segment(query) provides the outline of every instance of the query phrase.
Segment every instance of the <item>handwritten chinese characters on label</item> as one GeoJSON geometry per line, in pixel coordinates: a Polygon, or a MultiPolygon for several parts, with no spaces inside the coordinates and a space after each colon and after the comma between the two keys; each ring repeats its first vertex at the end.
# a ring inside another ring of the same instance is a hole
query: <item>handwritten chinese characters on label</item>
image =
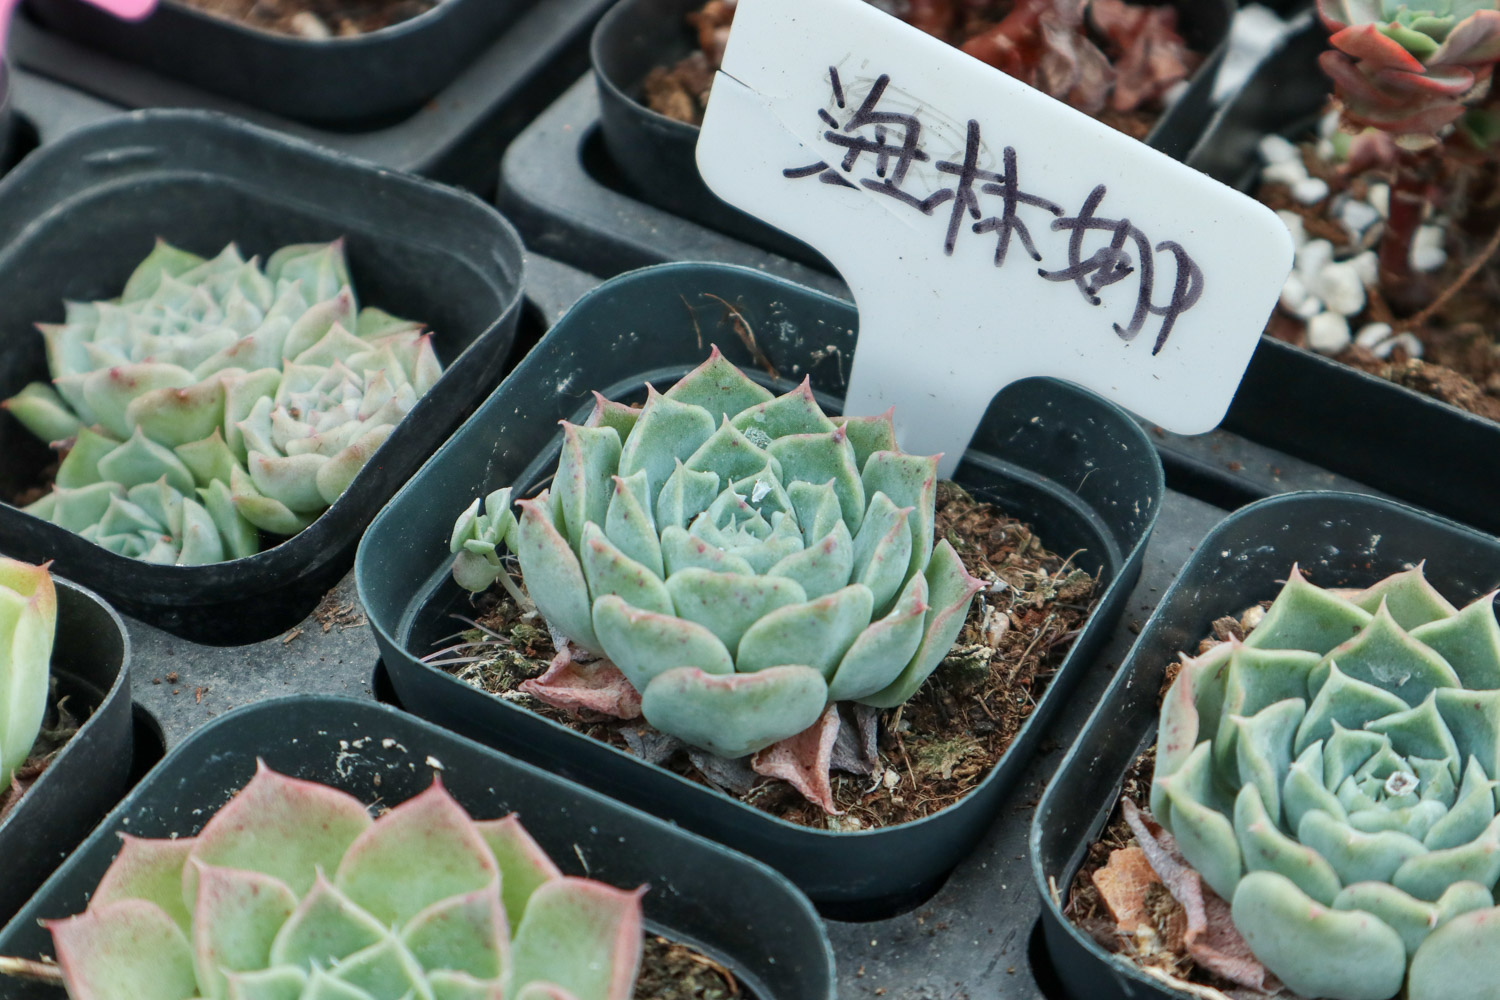
{"type": "Polygon", "coordinates": [[[847,413],[877,413],[894,404],[903,449],[946,454],[939,471],[950,473],[987,407],[1004,385],[1029,376],[1056,376],[1083,385],[1173,431],[1198,434],[1221,420],[1292,263],[1286,227],[1265,207],[881,12],[863,0],[741,0],[697,146],[698,166],[717,195],[816,247],[845,279],[859,309],[859,334],[845,401],[847,413]]]}
{"type": "Polygon", "coordinates": [[[1053,216],[1044,220],[1052,232],[1065,234],[1067,266],[1036,269],[1043,280],[1072,282],[1089,305],[1102,305],[1101,291],[1134,276],[1135,298],[1128,322],[1111,324],[1119,339],[1133,341],[1151,315],[1162,317],[1151,353],[1160,353],[1178,317],[1198,302],[1203,292],[1203,273],[1180,243],[1167,239],[1156,244],[1128,218],[1110,219],[1097,214],[1108,193],[1106,184],[1095,185],[1075,215],[1067,216],[1062,205],[1020,188],[1018,157],[1013,146],[1003,147],[1001,171],[980,168],[981,126],[976,119],[968,119],[962,161],[936,160],[934,169],[953,178],[951,185],[918,196],[905,186],[912,163],[932,160],[922,145],[922,123],[915,114],[877,110],[891,79],[885,73],[875,79],[857,104],[846,92],[837,67],[828,67],[831,99],[838,110],[849,112],[843,122],[825,107],[816,112],[827,128],[822,138],[843,152],[836,169],[826,161],[782,170],[791,179],[814,177],[826,184],[853,188],[850,178],[864,168],[857,184],[931,217],[941,206],[948,206],[944,253],[951,256],[966,225],[975,234],[995,233],[994,266],[1004,267],[1014,236],[1035,263],[1045,260],[1019,210],[1023,207],[1053,216]],[[1173,267],[1168,300],[1159,306],[1153,302],[1157,266],[1156,255],[1167,254],[1173,267]],[[1107,242],[1084,258],[1085,241],[1091,232],[1109,236],[1107,242]],[[986,215],[990,199],[998,204],[998,212],[986,215]],[[979,195],[991,196],[983,208],[979,195]]]}

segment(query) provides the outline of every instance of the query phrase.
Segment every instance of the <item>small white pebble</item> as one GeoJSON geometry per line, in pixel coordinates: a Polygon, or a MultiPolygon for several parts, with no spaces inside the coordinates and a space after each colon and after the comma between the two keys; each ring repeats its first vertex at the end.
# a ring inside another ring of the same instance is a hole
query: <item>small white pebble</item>
{"type": "Polygon", "coordinates": [[[887,769],[882,778],[882,782],[887,789],[894,789],[900,782],[901,778],[899,774],[892,769],[887,769]]]}
{"type": "Polygon", "coordinates": [[[1428,273],[1438,270],[1447,261],[1447,255],[1444,247],[1445,235],[1443,227],[1434,225],[1424,225],[1419,227],[1413,238],[1410,253],[1410,265],[1417,271],[1428,273]]]}
{"type": "Polygon", "coordinates": [[[1319,178],[1308,177],[1307,179],[1299,181],[1291,186],[1291,193],[1294,198],[1301,203],[1310,205],[1315,204],[1327,197],[1330,189],[1328,183],[1319,178]]]}
{"type": "Polygon", "coordinates": [[[1362,200],[1350,198],[1340,206],[1339,215],[1342,222],[1356,240],[1360,237],[1367,228],[1380,220],[1381,215],[1373,206],[1362,200]]]}
{"type": "Polygon", "coordinates": [[[1276,213],[1286,226],[1292,238],[1295,247],[1301,247],[1309,239],[1302,216],[1295,212],[1284,209],[1276,213]]]}
{"type": "Polygon", "coordinates": [[[1330,241],[1323,238],[1309,241],[1297,249],[1295,257],[1296,269],[1310,286],[1315,282],[1318,274],[1333,260],[1334,249],[1330,241]]]}
{"type": "Polygon", "coordinates": [[[327,24],[316,15],[309,11],[304,10],[296,13],[290,18],[289,25],[296,34],[305,38],[317,40],[324,40],[332,37],[332,33],[327,24]]]}
{"type": "Polygon", "coordinates": [[[1161,99],[1164,107],[1170,107],[1179,101],[1189,88],[1189,81],[1185,79],[1173,85],[1164,92],[1161,99]]]}
{"type": "Polygon", "coordinates": [[[1355,337],[1355,342],[1358,346],[1368,349],[1373,349],[1391,337],[1393,330],[1391,324],[1380,322],[1369,324],[1361,328],[1355,337]]]}
{"type": "Polygon", "coordinates": [[[1390,189],[1389,185],[1382,183],[1376,183],[1369,186],[1367,191],[1366,200],[1379,214],[1383,219],[1389,216],[1389,207],[1390,189]]]}
{"type": "Polygon", "coordinates": [[[444,766],[435,756],[428,755],[425,762],[427,766],[439,771],[444,770],[444,766]]]}
{"type": "Polygon", "coordinates": [[[1284,284],[1280,297],[1280,306],[1290,312],[1294,312],[1307,300],[1309,293],[1305,283],[1297,272],[1293,271],[1288,276],[1284,284]]]}
{"type": "Polygon", "coordinates": [[[1315,146],[1315,151],[1318,159],[1326,163],[1331,163],[1338,159],[1337,150],[1332,140],[1324,138],[1318,140],[1315,146]]]}
{"type": "Polygon", "coordinates": [[[1352,258],[1349,262],[1356,270],[1363,284],[1367,286],[1376,285],[1378,280],[1378,255],[1373,251],[1365,251],[1352,258]]]}
{"type": "Polygon", "coordinates": [[[1296,317],[1305,320],[1309,320],[1325,311],[1322,301],[1317,296],[1309,295],[1304,301],[1291,311],[1296,317]]]}
{"type": "Polygon", "coordinates": [[[1343,316],[1330,312],[1324,312],[1310,319],[1307,326],[1307,337],[1309,346],[1315,351],[1330,355],[1338,353],[1350,343],[1351,337],[1348,322],[1343,316]]]}
{"type": "Polygon", "coordinates": [[[1292,186],[1310,178],[1305,167],[1299,158],[1299,160],[1270,164],[1263,168],[1261,175],[1263,181],[1270,183],[1279,183],[1292,186]]]}
{"type": "Polygon", "coordinates": [[[1340,123],[1340,113],[1337,111],[1333,111],[1324,115],[1319,121],[1318,130],[1319,135],[1324,138],[1330,138],[1337,133],[1340,123]]]}
{"type": "Polygon", "coordinates": [[[1365,289],[1357,269],[1350,262],[1330,263],[1320,273],[1313,291],[1323,300],[1327,310],[1346,317],[1357,314],[1364,308],[1366,301],[1365,289]]]}
{"type": "Polygon", "coordinates": [[[1300,162],[1300,153],[1295,145],[1280,135],[1268,134],[1259,141],[1258,150],[1263,161],[1267,164],[1282,163],[1296,160],[1300,162]]]}
{"type": "Polygon", "coordinates": [[[1422,358],[1424,348],[1420,339],[1410,332],[1404,332],[1397,335],[1389,342],[1393,349],[1398,346],[1404,349],[1410,358],[1422,358]]]}

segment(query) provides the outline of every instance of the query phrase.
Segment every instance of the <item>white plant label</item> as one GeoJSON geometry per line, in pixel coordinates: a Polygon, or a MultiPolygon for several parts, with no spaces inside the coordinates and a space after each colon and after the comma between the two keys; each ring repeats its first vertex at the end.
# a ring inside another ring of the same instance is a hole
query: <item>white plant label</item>
{"type": "Polygon", "coordinates": [[[845,412],[871,415],[894,405],[903,450],[944,454],[940,472],[950,476],[992,398],[1004,385],[1029,376],[1054,376],[1080,384],[1173,431],[1188,434],[1210,431],[1222,419],[1292,265],[1293,247],[1286,227],[1270,209],[870,6],[862,0],[741,0],[696,148],[700,172],[719,197],[809,243],[829,259],[853,291],[861,321],[845,412]]]}

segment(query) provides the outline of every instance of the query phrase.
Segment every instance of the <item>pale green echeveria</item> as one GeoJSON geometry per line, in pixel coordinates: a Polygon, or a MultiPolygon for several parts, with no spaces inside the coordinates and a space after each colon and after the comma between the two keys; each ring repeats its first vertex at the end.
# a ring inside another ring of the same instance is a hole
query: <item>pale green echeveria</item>
{"type": "Polygon", "coordinates": [[[456,521],[450,539],[450,550],[455,556],[452,572],[455,580],[465,589],[475,593],[488,589],[504,572],[502,551],[515,548],[517,523],[511,504],[511,488],[505,487],[483,499],[483,513],[480,499],[476,498],[456,521]]]}
{"type": "Polygon", "coordinates": [[[56,590],[46,566],[37,566],[0,556],[0,794],[9,788],[15,770],[26,760],[39,733],[45,713],[49,688],[50,662],[56,629],[57,607],[56,590]]]}
{"type": "Polygon", "coordinates": [[[326,786],[279,775],[261,764],[255,777],[192,838],[153,840],[124,835],[122,848],[80,916],[47,922],[71,1000],[628,1000],[638,968],[642,942],[640,893],[563,875],[513,817],[475,822],[439,783],[374,820],[356,798],[326,786]]]}
{"type": "Polygon", "coordinates": [[[1500,774],[1500,637],[1491,594],[1457,610],[1425,580],[1420,567],[1387,578],[1361,593],[1336,593],[1313,586],[1296,571],[1245,642],[1225,642],[1184,663],[1163,704],[1151,803],[1154,814],[1174,835],[1184,856],[1215,892],[1232,903],[1233,921],[1257,958],[1297,994],[1336,1000],[1383,1000],[1403,993],[1407,1000],[1459,1000],[1492,996],[1500,968],[1500,914],[1493,895],[1500,869],[1500,835],[1496,776],[1500,774]]]}
{"type": "Polygon", "coordinates": [[[64,324],[42,325],[52,385],[32,384],[1,405],[38,436],[67,450],[53,493],[26,509],[32,513],[87,536],[117,553],[158,563],[197,564],[251,556],[261,547],[256,528],[277,535],[294,535],[334,502],[402,418],[442,373],[429,336],[417,325],[356,304],[340,240],[331,244],[293,245],[272,253],[263,270],[257,259],[244,260],[233,245],[209,261],[161,242],[131,276],[119,300],[67,304],[64,324]]]}
{"type": "Polygon", "coordinates": [[[528,593],[552,627],[578,646],[609,658],[642,696],[642,713],[653,727],[722,756],[740,757],[810,728],[832,701],[851,700],[888,708],[908,699],[947,653],[982,582],[970,576],[947,540],[933,546],[937,459],[899,452],[889,414],[879,418],[830,418],[820,410],[807,383],[776,397],[714,351],[709,360],[662,394],[652,389],[640,410],[600,398],[585,425],[564,424],[563,450],[549,491],[522,502],[515,527],[506,522],[504,490],[486,502],[486,533],[473,506],[461,516],[455,532],[460,582],[500,537],[510,535],[528,593]]]}

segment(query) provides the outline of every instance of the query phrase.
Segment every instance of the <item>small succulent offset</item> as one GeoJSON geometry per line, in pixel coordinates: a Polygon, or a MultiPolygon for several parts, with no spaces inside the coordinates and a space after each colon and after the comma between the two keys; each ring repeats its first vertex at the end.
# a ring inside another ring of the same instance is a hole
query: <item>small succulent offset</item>
{"type": "Polygon", "coordinates": [[[245,557],[260,550],[257,528],[275,535],[295,535],[334,502],[442,370],[423,328],[373,308],[357,309],[340,240],[330,244],[288,246],[270,255],[263,271],[257,259],[244,260],[232,244],[210,261],[160,242],[132,274],[118,300],[67,304],[63,325],[41,325],[53,384],[34,383],[1,404],[36,435],[66,451],[51,492],[25,509],[120,554],[156,563],[192,565],[245,557]]]}
{"type": "Polygon", "coordinates": [[[1500,819],[1496,813],[1500,752],[1500,636],[1491,593],[1457,610],[1414,569],[1392,576],[1359,593],[1335,592],[1310,585],[1294,568],[1284,588],[1246,640],[1223,643],[1184,663],[1163,704],[1151,804],[1155,817],[1172,832],[1183,855],[1214,891],[1232,904],[1233,922],[1257,959],[1297,994],[1334,1000],[1450,1000],[1493,995],[1500,944],[1500,913],[1493,894],[1500,871],[1500,819]]]}
{"type": "Polygon", "coordinates": [[[1347,118],[1356,124],[1372,126],[1390,134],[1406,148],[1422,148],[1436,143],[1436,132],[1465,114],[1465,103],[1484,95],[1500,52],[1500,11],[1495,0],[1422,0],[1414,5],[1390,0],[1317,0],[1320,16],[1331,32],[1333,49],[1320,55],[1321,66],[1332,79],[1347,118]]]}
{"type": "Polygon", "coordinates": [[[14,772],[25,762],[38,736],[45,714],[49,687],[50,661],[56,631],[57,599],[54,585],[46,566],[35,566],[0,556],[0,795],[9,789],[14,772]]]}
{"type": "Polygon", "coordinates": [[[328,786],[278,775],[261,763],[254,778],[192,838],[155,840],[123,836],[123,847],[94,892],[84,914],[47,923],[70,997],[79,1000],[628,1000],[639,964],[642,940],[640,894],[561,874],[513,816],[475,822],[439,783],[373,821],[358,799],[328,786]]]}
{"type": "Polygon", "coordinates": [[[564,422],[562,454],[550,489],[512,510],[508,488],[465,510],[453,529],[454,575],[462,587],[481,590],[498,576],[509,585],[498,554],[501,543],[517,556],[529,596],[551,626],[578,646],[610,659],[641,696],[641,713],[654,728],[724,757],[741,757],[808,730],[835,700],[892,708],[911,696],[947,653],[982,582],[970,576],[947,540],[933,545],[937,459],[899,452],[890,418],[829,418],[819,409],[808,383],[777,397],[730,364],[715,348],[708,360],[662,394],[653,388],[640,410],[597,396],[594,411],[582,426],[564,422]]]}

